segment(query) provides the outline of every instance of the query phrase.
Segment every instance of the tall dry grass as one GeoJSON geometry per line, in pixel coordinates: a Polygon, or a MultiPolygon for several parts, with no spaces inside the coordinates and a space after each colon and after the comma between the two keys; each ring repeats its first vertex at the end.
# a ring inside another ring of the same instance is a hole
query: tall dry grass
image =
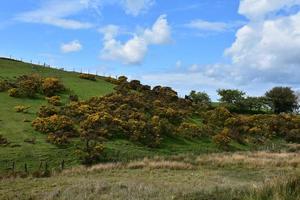
{"type": "Polygon", "coordinates": [[[143,160],[133,161],[126,163],[106,163],[95,165],[91,167],[85,167],[83,166],[70,169],[64,171],[63,174],[86,173],[92,172],[103,171],[126,169],[147,169],[151,170],[158,169],[181,170],[194,170],[201,167],[201,166],[222,167],[234,166],[246,168],[300,168],[300,153],[290,153],[286,152],[282,153],[276,153],[261,151],[259,152],[245,152],[227,153],[223,153],[205,154],[197,157],[193,156],[190,157],[186,156],[175,156],[167,158],[160,157],[156,157],[151,159],[145,157],[143,160]]]}
{"type": "Polygon", "coordinates": [[[262,151],[264,152],[248,152],[226,153],[220,153],[198,156],[196,160],[199,165],[207,165],[219,167],[232,166],[239,166],[251,168],[285,167],[289,167],[296,168],[300,167],[300,153],[286,153],[288,152],[280,153],[276,153],[268,152],[262,151]]]}

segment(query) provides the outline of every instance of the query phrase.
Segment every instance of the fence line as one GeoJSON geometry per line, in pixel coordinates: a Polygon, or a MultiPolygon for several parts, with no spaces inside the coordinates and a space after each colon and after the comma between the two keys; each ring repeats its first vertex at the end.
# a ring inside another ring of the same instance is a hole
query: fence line
{"type": "MultiPolygon", "coordinates": [[[[105,76],[105,72],[101,73],[100,74],[98,70],[91,71],[93,70],[88,69],[86,70],[82,70],[87,67],[83,67],[77,68],[72,67],[68,67],[64,66],[65,67],[57,66],[53,66],[45,62],[30,60],[23,59],[22,57],[20,58],[15,57],[11,55],[7,56],[0,56],[0,58],[4,59],[8,59],[20,62],[24,62],[29,63],[33,65],[37,65],[43,67],[45,67],[53,69],[61,70],[67,72],[73,72],[82,73],[93,74],[97,76],[105,76]]],[[[109,77],[114,77],[110,75],[109,77]]],[[[116,76],[119,77],[119,75],[116,76]]]]}
{"type": "Polygon", "coordinates": [[[49,175],[51,172],[49,171],[55,171],[59,170],[62,171],[65,169],[66,165],[66,163],[64,159],[58,164],[59,165],[54,166],[50,169],[49,170],[49,165],[47,161],[39,161],[35,163],[40,163],[39,165],[31,166],[31,169],[27,162],[22,162],[10,161],[12,162],[6,161],[6,166],[3,166],[3,168],[5,168],[6,173],[11,174],[23,173],[27,175],[37,173],[37,172],[49,175]]]}

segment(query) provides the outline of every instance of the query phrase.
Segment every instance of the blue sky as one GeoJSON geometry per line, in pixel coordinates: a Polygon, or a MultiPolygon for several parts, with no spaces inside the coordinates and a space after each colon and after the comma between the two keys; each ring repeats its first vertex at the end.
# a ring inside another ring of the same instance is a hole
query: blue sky
{"type": "Polygon", "coordinates": [[[9,0],[1,2],[0,13],[0,55],[21,58],[28,61],[45,62],[53,66],[86,71],[108,75],[126,75],[132,79],[140,79],[144,83],[154,85],[161,84],[171,86],[182,95],[187,93],[191,90],[206,91],[215,99],[217,88],[237,88],[245,90],[251,95],[261,95],[272,86],[279,85],[290,86],[297,90],[300,88],[298,70],[300,62],[300,0],[123,0],[9,0]]]}

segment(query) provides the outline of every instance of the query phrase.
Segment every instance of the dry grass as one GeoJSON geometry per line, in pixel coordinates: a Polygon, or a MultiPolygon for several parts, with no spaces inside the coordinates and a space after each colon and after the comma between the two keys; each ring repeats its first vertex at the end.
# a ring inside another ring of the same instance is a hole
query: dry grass
{"type": "Polygon", "coordinates": [[[151,160],[147,158],[144,159],[140,161],[134,161],[127,163],[107,163],[95,165],[91,167],[82,167],[84,166],[68,169],[61,173],[64,174],[70,174],[95,172],[102,171],[106,171],[122,169],[150,169],[150,170],[155,169],[159,169],[180,170],[191,170],[196,168],[197,167],[189,163],[176,161],[160,160],[151,160]]]}
{"type": "Polygon", "coordinates": [[[248,191],[248,194],[242,199],[249,200],[299,200],[300,198],[300,179],[299,175],[294,177],[278,177],[265,181],[265,183],[257,187],[254,187],[248,191]]]}
{"type": "Polygon", "coordinates": [[[300,153],[283,153],[261,152],[239,152],[237,153],[221,153],[199,156],[196,160],[199,165],[208,165],[220,167],[231,166],[236,166],[236,165],[245,167],[254,168],[285,167],[289,167],[296,168],[300,166],[300,153]]]}
{"type": "Polygon", "coordinates": [[[299,189],[299,179],[285,182],[288,177],[295,177],[300,172],[299,163],[299,153],[242,152],[238,153],[227,153],[211,154],[200,156],[186,156],[180,155],[168,158],[158,157],[150,159],[146,158],[142,160],[125,163],[106,163],[93,166],[88,168],[84,166],[66,170],[49,178],[41,178],[37,179],[29,177],[24,179],[18,178],[0,180],[0,199],[31,199],[35,200],[44,199],[58,200],[105,199],[158,200],[162,199],[171,200],[215,199],[230,200],[234,199],[249,200],[298,200],[299,194],[294,192],[299,189]],[[266,199],[266,195],[272,195],[266,199]],[[278,177],[275,181],[273,177],[278,177]]]}
{"type": "Polygon", "coordinates": [[[226,153],[221,153],[209,154],[196,157],[191,157],[189,158],[182,156],[171,157],[167,159],[161,157],[157,157],[152,159],[146,158],[142,160],[136,161],[132,161],[128,163],[106,163],[95,165],[91,167],[77,167],[69,169],[64,171],[63,174],[89,173],[91,172],[106,171],[124,169],[147,169],[151,170],[156,169],[181,170],[194,170],[202,166],[220,167],[237,166],[245,168],[284,168],[296,168],[300,167],[300,153],[276,153],[268,152],[262,151],[264,152],[248,152],[226,153]]]}

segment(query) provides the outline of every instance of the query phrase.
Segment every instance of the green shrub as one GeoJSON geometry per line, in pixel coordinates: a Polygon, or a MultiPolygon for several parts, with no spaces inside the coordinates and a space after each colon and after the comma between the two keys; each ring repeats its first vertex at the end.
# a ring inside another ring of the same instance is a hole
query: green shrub
{"type": "Polygon", "coordinates": [[[91,165],[100,161],[103,156],[104,147],[101,143],[94,141],[88,141],[90,142],[86,142],[84,146],[76,151],[77,154],[82,163],[86,165],[91,165]]]}

